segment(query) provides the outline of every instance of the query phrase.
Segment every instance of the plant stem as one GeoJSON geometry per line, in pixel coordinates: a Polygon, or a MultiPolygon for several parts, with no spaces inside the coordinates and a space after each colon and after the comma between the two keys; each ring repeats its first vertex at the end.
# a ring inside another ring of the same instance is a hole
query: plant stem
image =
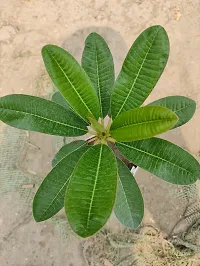
{"type": "Polygon", "coordinates": [[[116,157],[122,160],[131,171],[132,167],[136,167],[135,168],[138,166],[136,165],[131,162],[121,154],[119,152],[116,148],[114,144],[115,143],[109,142],[108,145],[113,151],[116,157]]]}

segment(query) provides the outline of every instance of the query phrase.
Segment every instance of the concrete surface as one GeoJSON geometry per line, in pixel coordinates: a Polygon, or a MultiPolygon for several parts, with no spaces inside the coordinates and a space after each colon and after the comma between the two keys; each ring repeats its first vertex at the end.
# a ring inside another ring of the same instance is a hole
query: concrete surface
{"type": "MultiPolygon", "coordinates": [[[[42,46],[49,43],[60,45],[67,49],[80,61],[85,37],[92,31],[96,31],[103,35],[108,42],[115,59],[116,73],[118,72],[128,49],[139,33],[149,26],[157,24],[164,26],[169,35],[171,47],[170,58],[165,71],[146,103],[170,95],[185,95],[197,101],[197,110],[192,120],[186,125],[172,132],[167,133],[164,137],[187,149],[195,156],[199,156],[200,146],[200,81],[199,77],[200,69],[200,0],[170,0],[166,1],[154,0],[75,0],[0,0],[0,96],[15,93],[20,93],[36,95],[43,97],[52,92],[52,86],[46,73],[40,53],[42,46]]],[[[33,221],[30,208],[25,208],[17,192],[8,195],[0,200],[0,266],[8,266],[85,266],[81,253],[81,243],[78,237],[73,236],[67,244],[58,237],[53,225],[48,222],[37,224],[33,221]]],[[[136,176],[144,193],[146,211],[145,222],[154,224],[168,234],[183,213],[184,205],[179,201],[174,199],[169,192],[170,186],[145,172],[141,172],[136,176]]],[[[33,143],[39,143],[40,153],[34,153],[32,149],[22,161],[24,168],[28,169],[40,176],[44,176],[50,167],[49,162],[53,155],[52,138],[35,133],[31,136],[33,143]]],[[[118,225],[113,217],[107,225],[111,230],[118,230],[118,225]]],[[[0,127],[3,131],[2,123],[0,127]]]]}

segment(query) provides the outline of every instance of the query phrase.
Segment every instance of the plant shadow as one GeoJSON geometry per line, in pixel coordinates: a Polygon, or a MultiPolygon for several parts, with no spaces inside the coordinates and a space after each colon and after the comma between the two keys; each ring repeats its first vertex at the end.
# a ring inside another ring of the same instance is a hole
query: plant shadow
{"type": "Polygon", "coordinates": [[[95,27],[89,27],[78,30],[63,42],[62,47],[72,54],[78,61],[79,62],[81,62],[81,58],[84,47],[85,40],[90,33],[95,32],[99,34],[104,38],[108,45],[113,55],[116,76],[118,74],[120,70],[125,57],[127,53],[128,49],[125,42],[122,38],[119,32],[110,28],[104,27],[97,27],[93,26],[95,27]]]}

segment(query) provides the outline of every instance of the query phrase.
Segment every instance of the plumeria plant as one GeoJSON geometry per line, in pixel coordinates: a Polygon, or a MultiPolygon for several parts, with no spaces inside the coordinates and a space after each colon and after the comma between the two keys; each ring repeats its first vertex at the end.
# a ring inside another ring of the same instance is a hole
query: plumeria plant
{"type": "Polygon", "coordinates": [[[130,228],[137,228],[143,219],[144,205],[141,192],[126,162],[132,163],[146,170],[164,180],[176,184],[184,185],[195,183],[200,176],[200,166],[196,159],[183,149],[171,143],[156,136],[166,131],[183,125],[191,119],[195,111],[196,105],[194,101],[182,96],[171,96],[160,99],[146,106],[141,106],[156,84],[166,65],[169,54],[169,42],[167,34],[162,26],[152,26],[140,34],[133,44],[128,53],[116,81],[114,75],[114,67],[112,55],[104,39],[96,33],[92,33],[87,37],[80,66],[73,56],[63,49],[54,45],[47,45],[42,48],[42,55],[47,71],[58,91],[54,94],[51,101],[33,96],[17,94],[10,95],[0,98],[0,118],[4,123],[20,129],[67,137],[84,136],[83,140],[74,141],[62,147],[55,156],[52,163],[52,169],[40,186],[33,201],[33,215],[37,223],[52,217],[64,207],[68,221],[75,233],[83,238],[91,236],[103,227],[114,210],[116,216],[122,224],[130,228]],[[90,134],[88,139],[83,135],[90,134]]]}

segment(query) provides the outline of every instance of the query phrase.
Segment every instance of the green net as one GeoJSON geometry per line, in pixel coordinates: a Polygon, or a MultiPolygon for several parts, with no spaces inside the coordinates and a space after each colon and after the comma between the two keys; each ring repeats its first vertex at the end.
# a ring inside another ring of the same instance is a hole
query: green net
{"type": "Polygon", "coordinates": [[[20,153],[23,148],[23,145],[26,139],[26,132],[15,129],[14,128],[6,127],[4,131],[1,134],[0,156],[1,160],[0,175],[0,196],[6,196],[8,192],[14,191],[18,191],[20,194],[22,199],[24,199],[26,203],[31,203],[34,194],[34,190],[23,188],[24,184],[33,184],[35,181],[33,176],[24,173],[19,169],[17,164],[20,153]]]}

